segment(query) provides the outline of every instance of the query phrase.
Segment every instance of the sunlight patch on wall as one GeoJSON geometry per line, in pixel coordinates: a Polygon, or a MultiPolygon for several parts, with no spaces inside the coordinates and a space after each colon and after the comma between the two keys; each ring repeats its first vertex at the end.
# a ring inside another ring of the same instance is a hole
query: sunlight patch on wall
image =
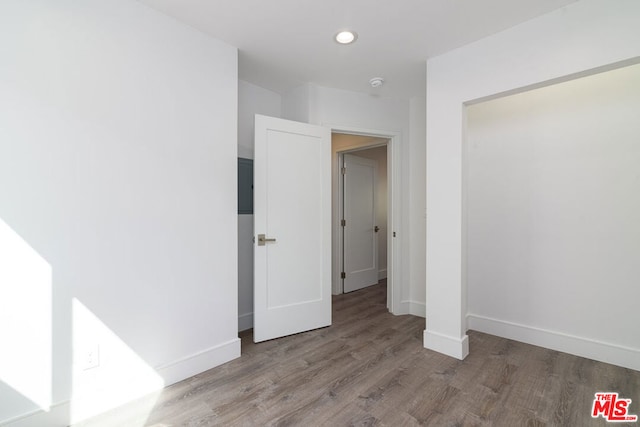
{"type": "Polygon", "coordinates": [[[52,356],[52,269],[48,262],[44,259],[4,221],[0,220],[0,380],[47,412],[51,406],[52,356]]]}
{"type": "Polygon", "coordinates": [[[164,380],[78,299],[74,298],[72,302],[73,318],[73,369],[72,422],[78,422],[140,399],[136,404],[134,418],[127,420],[127,425],[143,426],[159,394],[164,386],[164,380]]]}

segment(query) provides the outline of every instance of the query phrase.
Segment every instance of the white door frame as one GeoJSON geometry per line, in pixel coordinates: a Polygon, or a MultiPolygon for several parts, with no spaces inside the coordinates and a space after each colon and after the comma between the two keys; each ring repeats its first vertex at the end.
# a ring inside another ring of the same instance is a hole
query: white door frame
{"type": "MultiPolygon", "coordinates": [[[[331,128],[331,133],[337,133],[388,139],[387,148],[387,182],[388,186],[387,211],[387,307],[392,314],[400,314],[401,270],[400,266],[401,234],[397,231],[401,230],[401,178],[401,151],[400,142],[401,134],[397,132],[367,129],[338,125],[322,124],[331,128]]],[[[333,248],[332,287],[334,295],[343,293],[342,282],[340,275],[342,264],[341,256],[342,245],[340,220],[341,204],[340,172],[341,153],[370,148],[381,145],[375,143],[368,146],[361,146],[345,147],[333,155],[332,162],[332,190],[333,212],[332,217],[333,235],[332,244],[333,248]]]]}

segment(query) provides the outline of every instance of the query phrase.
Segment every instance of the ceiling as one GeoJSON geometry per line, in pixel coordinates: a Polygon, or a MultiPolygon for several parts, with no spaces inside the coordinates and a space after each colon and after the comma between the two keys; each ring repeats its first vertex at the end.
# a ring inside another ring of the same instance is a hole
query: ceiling
{"type": "Polygon", "coordinates": [[[395,97],[425,96],[425,58],[435,56],[508,28],[571,3],[577,0],[139,0],[146,4],[239,49],[239,78],[280,93],[305,83],[395,97]],[[340,45],[332,39],[338,31],[347,28],[358,32],[358,40],[352,45],[340,45]],[[384,77],[385,84],[375,90],[369,86],[369,80],[374,77],[384,77]]]}

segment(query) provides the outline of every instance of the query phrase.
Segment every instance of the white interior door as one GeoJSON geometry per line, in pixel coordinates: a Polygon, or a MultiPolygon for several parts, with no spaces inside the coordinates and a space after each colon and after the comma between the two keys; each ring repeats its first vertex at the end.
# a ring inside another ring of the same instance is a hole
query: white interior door
{"type": "Polygon", "coordinates": [[[378,283],[378,267],[376,211],[377,183],[377,161],[348,154],[344,154],[343,189],[344,200],[343,204],[344,212],[343,234],[344,238],[344,281],[343,286],[344,292],[351,292],[378,283]]]}
{"type": "Polygon", "coordinates": [[[254,341],[258,342],[331,325],[331,142],[330,129],[297,122],[256,115],[255,120],[254,197],[254,341]]]}

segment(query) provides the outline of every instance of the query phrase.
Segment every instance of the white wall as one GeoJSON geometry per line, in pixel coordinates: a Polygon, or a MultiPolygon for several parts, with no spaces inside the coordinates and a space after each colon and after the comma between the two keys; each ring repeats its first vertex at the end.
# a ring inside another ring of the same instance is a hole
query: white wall
{"type": "Polygon", "coordinates": [[[466,309],[464,305],[465,283],[464,266],[463,189],[464,164],[463,147],[465,125],[464,103],[573,78],[578,74],[632,59],[640,55],[640,31],[635,18],[640,15],[640,3],[632,0],[619,0],[614,8],[607,0],[582,0],[561,9],[427,61],[427,154],[427,322],[424,339],[426,347],[460,358],[465,357],[469,349],[466,334],[466,309]]]}
{"type": "Polygon", "coordinates": [[[607,361],[617,361],[606,356],[617,347],[629,348],[627,366],[639,367],[640,353],[640,312],[636,306],[640,298],[640,191],[640,122],[637,118],[640,107],[640,65],[635,65],[475,105],[468,108],[468,296],[469,328],[498,329],[513,334],[545,334],[551,341],[560,334],[573,337],[564,350],[581,354],[580,347],[589,346],[603,347],[598,353],[585,355],[607,361]]]}
{"type": "Polygon", "coordinates": [[[254,309],[253,305],[254,301],[253,297],[254,293],[253,285],[254,281],[253,252],[253,214],[242,214],[238,216],[238,331],[242,331],[253,328],[253,313],[254,309]]]}
{"type": "MultiPolygon", "coordinates": [[[[68,425],[70,416],[91,414],[90,409],[103,410],[133,389],[143,393],[159,385],[173,383],[237,357],[241,353],[237,332],[236,164],[237,150],[237,50],[160,14],[135,1],[2,1],[0,12],[0,218],[51,266],[52,315],[40,327],[29,329],[25,322],[12,323],[23,335],[19,347],[2,345],[3,358],[13,353],[29,363],[24,352],[40,332],[52,330],[52,377],[20,378],[10,384],[0,377],[0,423],[36,411],[38,415],[17,421],[13,425],[68,425]],[[52,392],[50,413],[38,409],[26,391],[29,381],[40,382],[52,392]],[[85,371],[76,363],[84,359],[82,338],[96,340],[101,366],[85,371]],[[152,380],[148,385],[134,384],[144,372],[152,380]],[[73,382],[74,404],[69,406],[73,382]],[[84,402],[97,406],[82,409],[84,402]]],[[[20,276],[0,284],[2,294],[18,296],[20,276]]],[[[33,308],[16,299],[17,309],[1,316],[20,316],[33,308]]],[[[15,367],[1,366],[0,375],[15,367]]],[[[0,258],[0,269],[8,268],[0,258]]]]}
{"type": "Polygon", "coordinates": [[[423,96],[410,99],[410,130],[411,150],[409,164],[409,180],[411,184],[410,199],[410,268],[409,272],[410,292],[410,298],[413,302],[411,314],[425,317],[426,313],[426,266],[425,262],[426,254],[426,243],[425,239],[426,229],[426,126],[426,100],[423,96]]]}
{"type": "MultiPolygon", "coordinates": [[[[414,296],[420,297],[420,291],[412,291],[412,287],[424,287],[424,282],[411,282],[411,258],[408,254],[414,251],[424,251],[424,238],[410,239],[413,232],[410,218],[411,200],[424,200],[424,193],[421,189],[423,184],[412,185],[410,169],[411,159],[417,156],[424,159],[420,154],[425,140],[419,136],[412,138],[412,105],[409,100],[383,97],[307,84],[299,90],[284,95],[283,100],[285,118],[290,118],[291,105],[298,105],[301,98],[308,101],[308,108],[298,107],[298,111],[304,111],[310,123],[332,127],[337,130],[358,129],[377,132],[381,134],[394,133],[398,136],[398,151],[400,159],[400,170],[392,171],[395,181],[401,191],[390,192],[395,204],[400,207],[400,217],[393,219],[394,223],[389,225],[397,235],[391,245],[397,245],[399,255],[395,262],[397,272],[389,272],[395,281],[395,295],[391,296],[396,302],[394,312],[398,314],[411,314],[421,315],[424,311],[424,300],[413,300],[414,296]]],[[[423,160],[417,160],[413,166],[419,167],[423,160]]]]}
{"type": "Polygon", "coordinates": [[[254,118],[255,114],[259,114],[274,117],[281,117],[282,107],[282,98],[279,94],[239,79],[238,84],[238,157],[254,159],[254,118]]]}
{"type": "MultiPolygon", "coordinates": [[[[254,121],[255,113],[274,117],[281,117],[282,100],[280,95],[276,93],[244,81],[238,81],[238,157],[254,159],[254,121]]],[[[253,328],[253,214],[243,214],[238,216],[238,330],[241,331],[253,328]]]]}
{"type": "Polygon", "coordinates": [[[314,111],[316,104],[316,94],[317,86],[310,84],[306,84],[294,88],[283,94],[282,103],[282,117],[286,119],[306,123],[311,123],[311,117],[315,115],[314,111]]]}

